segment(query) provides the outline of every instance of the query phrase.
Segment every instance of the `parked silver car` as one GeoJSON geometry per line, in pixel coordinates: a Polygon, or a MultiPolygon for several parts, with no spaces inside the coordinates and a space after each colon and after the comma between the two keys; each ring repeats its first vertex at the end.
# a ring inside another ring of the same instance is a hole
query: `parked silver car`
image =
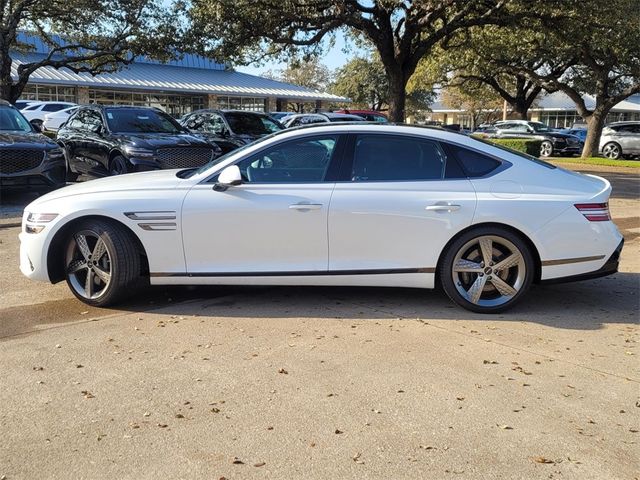
{"type": "Polygon", "coordinates": [[[600,139],[599,150],[602,155],[608,158],[617,159],[625,157],[631,157],[640,156],[640,121],[628,121],[626,122],[616,122],[608,124],[604,128],[600,139]]]}

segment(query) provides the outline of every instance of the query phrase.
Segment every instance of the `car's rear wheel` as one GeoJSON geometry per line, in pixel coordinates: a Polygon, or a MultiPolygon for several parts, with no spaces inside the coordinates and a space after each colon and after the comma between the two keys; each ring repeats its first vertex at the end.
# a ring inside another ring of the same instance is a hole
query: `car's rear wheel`
{"type": "Polygon", "coordinates": [[[65,273],[67,282],[74,295],[85,303],[96,306],[107,306],[121,300],[132,293],[139,282],[140,274],[140,255],[131,234],[123,227],[115,223],[99,220],[88,220],[77,225],[69,235],[65,253],[65,273]]]}
{"type": "Polygon", "coordinates": [[[614,159],[618,159],[622,157],[622,151],[621,146],[614,142],[610,142],[605,144],[602,150],[603,155],[607,158],[614,159]]]}
{"type": "Polygon", "coordinates": [[[124,157],[120,155],[116,155],[111,161],[109,171],[110,175],[119,175],[129,173],[129,164],[128,160],[124,157]]]}
{"type": "Polygon", "coordinates": [[[529,247],[519,236],[507,229],[496,227],[483,227],[468,232],[456,239],[449,247],[440,265],[439,276],[443,289],[452,300],[466,309],[480,313],[496,313],[504,311],[515,305],[530,287],[534,274],[534,261],[529,247]]]}
{"type": "Polygon", "coordinates": [[[545,157],[550,157],[553,153],[553,145],[551,141],[546,140],[541,143],[540,152],[540,156],[545,157]]]}

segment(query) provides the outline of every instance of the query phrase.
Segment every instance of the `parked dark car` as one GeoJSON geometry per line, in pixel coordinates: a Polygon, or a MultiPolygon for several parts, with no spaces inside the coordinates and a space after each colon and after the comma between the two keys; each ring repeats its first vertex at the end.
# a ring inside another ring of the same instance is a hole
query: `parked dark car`
{"type": "Polygon", "coordinates": [[[217,144],[224,154],[252,142],[259,138],[284,129],[282,124],[267,114],[257,112],[234,110],[222,110],[207,109],[195,111],[184,116],[178,122],[191,132],[201,135],[209,142],[217,144]]]}
{"type": "Polygon", "coordinates": [[[72,179],[79,174],[97,177],[149,170],[198,167],[221,155],[220,148],[195,135],[191,134],[170,116],[158,109],[147,107],[123,106],[104,106],[93,105],[80,107],[58,131],[57,140],[64,149],[68,164],[68,176],[72,179]]]}
{"type": "Polygon", "coordinates": [[[388,117],[384,113],[374,110],[357,110],[343,109],[341,110],[337,110],[333,113],[338,113],[351,114],[359,116],[368,121],[384,123],[389,123],[388,117]]]}
{"type": "Polygon", "coordinates": [[[322,114],[328,118],[330,122],[362,122],[366,121],[364,118],[358,115],[351,114],[347,114],[331,112],[322,112],[322,114]]]}
{"type": "Polygon", "coordinates": [[[64,154],[62,150],[54,141],[40,133],[36,127],[28,122],[18,109],[4,101],[0,101],[0,188],[49,187],[55,188],[65,184],[65,169],[64,154]]]}
{"type": "Polygon", "coordinates": [[[583,148],[583,142],[576,136],[562,133],[555,131],[543,123],[539,122],[520,120],[507,120],[496,122],[493,126],[493,128],[485,130],[484,134],[498,138],[534,138],[542,140],[540,156],[544,157],[548,157],[556,155],[571,155],[580,154],[583,148]]]}
{"type": "Polygon", "coordinates": [[[573,135],[577,137],[583,142],[587,141],[586,140],[588,130],[585,128],[569,128],[567,129],[562,129],[556,130],[560,133],[564,133],[569,135],[573,135]]]}

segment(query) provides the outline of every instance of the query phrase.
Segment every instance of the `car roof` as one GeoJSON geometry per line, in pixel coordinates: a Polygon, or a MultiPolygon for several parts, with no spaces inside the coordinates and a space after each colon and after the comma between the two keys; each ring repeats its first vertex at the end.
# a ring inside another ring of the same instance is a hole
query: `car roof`
{"type": "Polygon", "coordinates": [[[632,125],[636,125],[640,124],[640,121],[618,121],[616,122],[612,122],[607,124],[606,126],[613,126],[632,125]]]}
{"type": "Polygon", "coordinates": [[[209,108],[205,109],[201,109],[185,114],[185,116],[198,113],[221,113],[223,114],[228,113],[232,113],[251,114],[263,116],[269,116],[269,114],[265,112],[253,111],[246,110],[230,109],[214,109],[209,108]]]}

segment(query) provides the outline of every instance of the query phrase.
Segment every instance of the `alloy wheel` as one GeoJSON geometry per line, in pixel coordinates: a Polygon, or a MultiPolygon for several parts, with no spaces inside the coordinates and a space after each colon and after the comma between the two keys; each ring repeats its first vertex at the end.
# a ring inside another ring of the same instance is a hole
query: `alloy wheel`
{"type": "Polygon", "coordinates": [[[73,235],[73,239],[69,244],[66,257],[66,273],[70,285],[76,294],[83,298],[93,300],[98,299],[107,292],[112,276],[112,261],[105,242],[98,233],[88,230],[83,230],[73,235]]]}
{"type": "Polygon", "coordinates": [[[510,241],[502,237],[494,235],[485,235],[474,238],[463,245],[456,254],[451,269],[452,280],[458,293],[471,304],[481,307],[498,307],[512,300],[524,286],[527,272],[525,259],[521,251],[510,241]]]}
{"type": "Polygon", "coordinates": [[[613,143],[608,143],[610,144],[605,145],[603,149],[603,155],[608,158],[612,159],[616,159],[620,158],[621,154],[621,150],[619,146],[617,144],[613,143]]]}
{"type": "Polygon", "coordinates": [[[553,151],[553,146],[551,142],[547,141],[543,141],[541,145],[540,155],[544,157],[548,157],[552,155],[553,151]]]}

